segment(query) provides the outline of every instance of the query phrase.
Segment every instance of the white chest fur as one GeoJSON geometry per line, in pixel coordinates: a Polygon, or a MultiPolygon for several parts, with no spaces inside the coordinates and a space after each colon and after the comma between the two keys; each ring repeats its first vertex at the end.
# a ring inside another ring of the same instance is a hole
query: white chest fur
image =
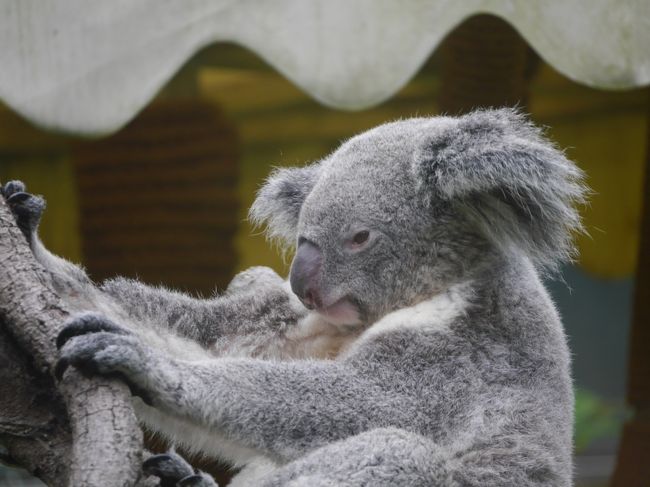
{"type": "Polygon", "coordinates": [[[465,313],[468,305],[471,291],[471,283],[462,283],[451,287],[445,291],[415,305],[394,311],[386,315],[372,325],[360,336],[355,345],[361,344],[378,336],[392,332],[406,329],[419,330],[443,331],[458,317],[465,313]]]}
{"type": "Polygon", "coordinates": [[[386,315],[362,332],[358,330],[346,330],[328,323],[316,314],[309,314],[292,333],[288,334],[284,347],[285,354],[296,358],[334,358],[339,355],[354,351],[355,347],[376,337],[392,332],[406,329],[417,330],[443,331],[458,317],[464,314],[469,304],[472,289],[470,281],[452,286],[445,291],[415,305],[394,311],[386,315]]]}

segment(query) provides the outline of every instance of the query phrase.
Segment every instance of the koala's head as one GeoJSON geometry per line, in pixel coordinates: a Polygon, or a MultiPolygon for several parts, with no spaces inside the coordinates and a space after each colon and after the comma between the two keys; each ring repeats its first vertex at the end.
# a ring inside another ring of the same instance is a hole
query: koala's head
{"type": "Polygon", "coordinates": [[[552,269],[572,255],[571,233],[582,228],[575,204],[585,197],[581,171],[548,141],[524,117],[512,109],[478,111],[459,118],[444,117],[412,119],[385,124],[351,139],[327,158],[306,167],[281,169],[274,172],[261,189],[250,213],[254,222],[267,225],[268,235],[296,248],[290,276],[291,287],[304,304],[338,324],[366,325],[393,310],[416,303],[448,288],[453,283],[466,279],[492,259],[515,251],[526,254],[540,270],[552,269]]]}

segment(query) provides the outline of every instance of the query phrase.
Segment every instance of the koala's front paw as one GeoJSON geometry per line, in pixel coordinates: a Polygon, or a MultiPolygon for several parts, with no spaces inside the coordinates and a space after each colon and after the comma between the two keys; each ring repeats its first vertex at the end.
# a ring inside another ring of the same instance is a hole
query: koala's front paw
{"type": "Polygon", "coordinates": [[[149,396],[135,379],[145,371],[148,364],[148,356],[146,348],[138,337],[98,313],[83,313],[69,320],[57,337],[56,344],[60,351],[60,357],[55,369],[55,377],[60,380],[70,364],[87,376],[98,375],[117,377],[126,382],[133,394],[139,396],[147,403],[151,403],[149,396]]]}
{"type": "Polygon", "coordinates": [[[285,282],[272,268],[261,266],[256,266],[247,269],[237,274],[229,284],[226,290],[226,294],[233,294],[238,292],[263,290],[276,287],[281,288],[285,282]]]}
{"type": "Polygon", "coordinates": [[[36,232],[42,215],[45,208],[45,202],[43,198],[26,192],[25,184],[20,181],[10,181],[3,186],[0,190],[7,203],[15,217],[17,225],[29,241],[36,232]]]}
{"type": "Polygon", "coordinates": [[[154,455],[143,462],[143,470],[146,475],[158,477],[160,480],[160,487],[219,487],[212,477],[202,472],[198,472],[179,455],[172,450],[164,454],[154,455]]]}

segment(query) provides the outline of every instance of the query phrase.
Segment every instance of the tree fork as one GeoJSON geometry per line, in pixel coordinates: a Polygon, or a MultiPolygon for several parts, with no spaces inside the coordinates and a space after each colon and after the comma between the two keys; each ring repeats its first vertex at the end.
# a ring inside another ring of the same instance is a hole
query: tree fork
{"type": "Polygon", "coordinates": [[[60,383],[54,383],[52,374],[58,355],[54,340],[70,314],[65,304],[54,291],[51,276],[34,258],[6,203],[0,197],[0,267],[3,271],[3,277],[0,281],[0,324],[2,328],[0,352],[3,362],[14,363],[16,374],[11,382],[3,383],[6,396],[10,388],[21,386],[20,381],[29,380],[29,384],[23,384],[14,400],[25,403],[21,416],[14,416],[6,401],[0,401],[0,434],[7,443],[10,456],[52,486],[124,487],[134,485],[140,476],[142,449],[142,434],[131,406],[129,389],[119,382],[102,378],[85,378],[75,370],[68,371],[60,383]],[[51,448],[28,448],[37,439],[49,438],[51,448]],[[32,395],[40,390],[40,397],[53,404],[39,404],[32,395]],[[12,341],[21,349],[9,357],[12,341]],[[57,412],[57,404],[65,405],[64,410],[57,412]],[[18,422],[14,425],[8,424],[12,416],[18,422]],[[34,362],[33,370],[30,370],[28,357],[34,362]],[[43,457],[49,451],[50,457],[43,457]]]}

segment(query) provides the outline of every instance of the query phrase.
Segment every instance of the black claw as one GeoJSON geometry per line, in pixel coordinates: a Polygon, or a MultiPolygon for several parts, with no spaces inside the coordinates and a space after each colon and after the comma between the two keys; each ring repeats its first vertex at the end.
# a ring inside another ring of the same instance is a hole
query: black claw
{"type": "Polygon", "coordinates": [[[171,461],[171,457],[167,454],[157,454],[153,455],[144,461],[142,465],[142,468],[145,474],[150,475],[155,475],[155,474],[163,463],[171,461]]]}
{"type": "Polygon", "coordinates": [[[144,472],[149,475],[164,476],[174,476],[178,479],[194,474],[194,470],[179,455],[172,453],[165,453],[151,456],[142,465],[144,472]]]}
{"type": "Polygon", "coordinates": [[[216,485],[216,484],[207,481],[203,475],[193,475],[186,477],[177,482],[176,487],[210,487],[216,485]]]}
{"type": "Polygon", "coordinates": [[[145,474],[155,476],[161,479],[161,487],[175,487],[180,479],[183,479],[194,475],[194,471],[192,467],[177,454],[171,452],[169,453],[154,455],[144,461],[142,467],[145,474]]]}
{"type": "Polygon", "coordinates": [[[55,378],[59,381],[61,380],[65,372],[71,365],[73,366],[86,377],[91,377],[97,374],[97,366],[90,360],[76,359],[60,358],[55,367],[54,372],[55,378]]]}
{"type": "Polygon", "coordinates": [[[6,183],[1,189],[4,196],[8,198],[8,197],[17,192],[24,192],[26,188],[25,184],[21,181],[13,180],[6,183]]]}
{"type": "Polygon", "coordinates": [[[72,338],[90,333],[103,332],[109,332],[117,334],[127,334],[127,332],[107,319],[99,315],[83,315],[73,320],[65,326],[56,338],[56,345],[59,350],[72,338]]]}
{"type": "Polygon", "coordinates": [[[27,239],[30,240],[31,236],[36,232],[43,212],[45,208],[45,202],[43,198],[31,194],[24,191],[24,184],[17,182],[11,182],[6,184],[2,190],[5,197],[16,219],[16,223],[27,239]]]}
{"type": "Polygon", "coordinates": [[[147,391],[140,387],[136,385],[129,380],[122,374],[118,374],[117,377],[128,386],[129,389],[132,396],[140,397],[143,402],[149,406],[153,406],[153,401],[151,397],[147,391]]]}
{"type": "Polygon", "coordinates": [[[57,361],[57,362],[55,366],[54,373],[54,375],[57,381],[60,381],[68,367],[69,367],[70,363],[67,358],[62,358],[57,361]]]}
{"type": "Polygon", "coordinates": [[[22,202],[28,199],[32,196],[30,193],[19,191],[20,192],[16,192],[12,193],[8,198],[7,196],[7,202],[14,204],[22,202]]]}

